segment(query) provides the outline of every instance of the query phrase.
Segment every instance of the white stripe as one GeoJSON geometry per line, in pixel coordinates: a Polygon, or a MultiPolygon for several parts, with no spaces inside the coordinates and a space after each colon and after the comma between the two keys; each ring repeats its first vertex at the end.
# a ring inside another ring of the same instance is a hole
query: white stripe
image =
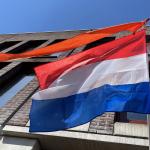
{"type": "Polygon", "coordinates": [[[142,54],[140,55],[134,56],[126,58],[117,59],[109,60],[104,61],[86,65],[75,69],[70,71],[70,72],[67,71],[60,76],[57,80],[53,82],[49,88],[41,91],[33,95],[33,99],[40,100],[53,99],[58,98],[65,97],[76,94],[77,93],[81,93],[86,92],[106,84],[114,85],[131,84],[142,82],[148,82],[149,80],[147,65],[146,58],[146,54],[142,54]]]}

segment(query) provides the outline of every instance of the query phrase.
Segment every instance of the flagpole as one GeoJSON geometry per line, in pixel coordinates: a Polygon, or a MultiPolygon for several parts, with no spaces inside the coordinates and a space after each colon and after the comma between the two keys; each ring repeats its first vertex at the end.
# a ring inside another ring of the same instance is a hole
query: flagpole
{"type": "Polygon", "coordinates": [[[149,150],[150,150],[150,115],[148,113],[147,118],[148,130],[148,136],[149,146],[149,150]]]}
{"type": "MultiPolygon", "coordinates": [[[[148,133],[149,145],[149,150],[150,150],[150,114],[147,114],[147,119],[148,129],[148,133]]],[[[147,55],[147,60],[148,66],[147,64],[148,68],[148,73],[149,71],[149,67],[148,54],[147,55]]],[[[150,81],[149,80],[149,82],[150,82],[150,81]]]]}
{"type": "MultiPolygon", "coordinates": [[[[149,150],[150,150],[150,114],[147,114],[147,118],[148,130],[148,134],[149,146],[149,150]]],[[[149,73],[149,67],[148,54],[147,55],[147,61],[148,71],[149,73]]],[[[149,82],[150,82],[150,81],[149,80],[149,82]]]]}
{"type": "MultiPolygon", "coordinates": [[[[148,130],[148,136],[149,146],[149,150],[150,150],[150,114],[147,114],[147,118],[148,130]]],[[[147,53],[146,57],[147,55],[147,68],[148,66],[147,70],[148,68],[148,72],[150,72],[149,67],[149,61],[148,54],[148,50],[146,50],[146,55],[147,53]]],[[[148,23],[150,19],[150,18],[147,18],[145,21],[144,29],[145,28],[146,28],[147,21],[148,23]]],[[[146,37],[145,36],[145,38],[146,38],[146,37]]],[[[146,46],[146,48],[147,48],[147,47],[146,46]]],[[[150,81],[149,80],[149,82],[150,82],[150,81]]]]}

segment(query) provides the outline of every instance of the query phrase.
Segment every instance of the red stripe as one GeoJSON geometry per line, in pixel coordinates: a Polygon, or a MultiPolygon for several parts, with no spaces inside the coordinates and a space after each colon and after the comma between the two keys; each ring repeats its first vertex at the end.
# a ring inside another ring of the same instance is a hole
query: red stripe
{"type": "Polygon", "coordinates": [[[104,60],[108,60],[112,59],[123,58],[137,55],[141,54],[146,53],[145,30],[144,32],[144,30],[132,35],[130,35],[102,45],[92,48],[88,50],[71,56],[55,62],[50,63],[36,67],[35,70],[36,74],[38,78],[41,89],[45,89],[46,88],[55,80],[66,70],[76,64],[80,63],[89,59],[94,59],[94,62],[96,62],[104,60]]]}

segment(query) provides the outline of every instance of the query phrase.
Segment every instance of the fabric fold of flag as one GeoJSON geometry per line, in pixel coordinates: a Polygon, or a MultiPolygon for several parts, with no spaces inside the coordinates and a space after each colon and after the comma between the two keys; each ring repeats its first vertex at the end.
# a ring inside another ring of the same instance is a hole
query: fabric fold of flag
{"type": "Polygon", "coordinates": [[[13,59],[28,58],[40,56],[47,55],[59,52],[66,51],[77,48],[78,47],[82,46],[95,41],[111,35],[116,33],[119,32],[126,30],[131,32],[135,32],[143,26],[147,21],[145,19],[145,21],[129,23],[115,26],[105,28],[96,30],[83,33],[78,35],[74,37],[58,43],[50,45],[51,46],[45,46],[47,47],[40,48],[33,50],[28,51],[21,53],[16,54],[6,53],[0,53],[0,61],[7,61],[13,59]]]}
{"type": "Polygon", "coordinates": [[[37,67],[35,69],[38,79],[43,90],[36,93],[32,96],[32,104],[30,114],[30,132],[44,132],[61,130],[74,127],[86,123],[105,112],[127,112],[150,113],[149,84],[149,78],[147,60],[145,37],[145,31],[143,30],[136,33],[96,47],[56,62],[51,63],[37,67]]]}

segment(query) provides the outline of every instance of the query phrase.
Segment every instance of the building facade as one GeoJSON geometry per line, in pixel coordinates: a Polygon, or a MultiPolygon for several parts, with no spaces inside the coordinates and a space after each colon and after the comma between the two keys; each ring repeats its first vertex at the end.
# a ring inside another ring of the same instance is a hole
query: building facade
{"type": "MultiPolygon", "coordinates": [[[[129,149],[138,149],[143,150],[148,149],[149,145],[149,139],[148,141],[149,131],[146,115],[130,113],[106,113],[94,119],[90,122],[86,124],[73,128],[63,131],[52,132],[36,133],[29,133],[29,127],[30,123],[29,118],[29,114],[31,103],[31,97],[39,88],[38,82],[34,73],[33,68],[36,66],[50,62],[56,61],[71,55],[84,51],[97,45],[105,43],[129,34],[128,32],[121,32],[109,37],[98,40],[94,42],[81,47],[64,52],[38,57],[23,59],[18,59],[5,62],[0,62],[0,149],[35,149],[50,150],[48,149],[57,150],[67,150],[71,149],[74,150],[78,149],[83,150],[99,149],[103,150],[108,149],[122,150],[129,149]]],[[[23,52],[37,48],[44,47],[64,40],[70,38],[83,32],[86,30],[81,30],[79,31],[49,32],[37,33],[10,34],[0,35],[0,52],[7,53],[18,53],[23,52]]],[[[150,49],[150,27],[147,27],[147,48],[150,49]]]]}

